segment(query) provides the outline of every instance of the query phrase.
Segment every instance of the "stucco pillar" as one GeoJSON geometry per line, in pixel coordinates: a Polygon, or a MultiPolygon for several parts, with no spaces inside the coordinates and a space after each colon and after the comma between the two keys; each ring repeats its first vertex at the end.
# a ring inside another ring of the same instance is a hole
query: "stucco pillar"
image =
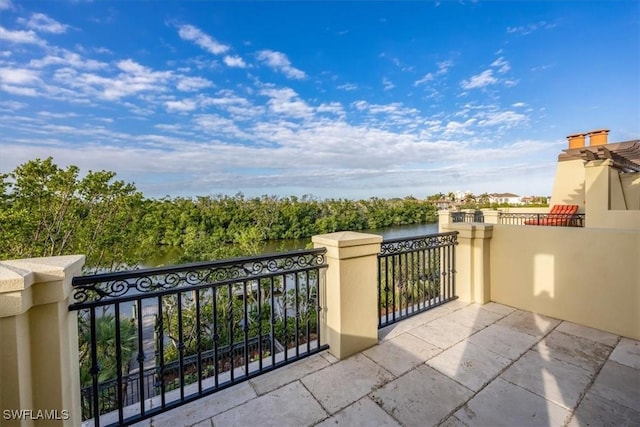
{"type": "Polygon", "coordinates": [[[483,304],[491,301],[490,288],[490,241],[493,230],[493,225],[487,224],[471,224],[456,223],[445,225],[444,231],[458,231],[458,244],[456,248],[456,289],[460,301],[483,304]]]}
{"type": "Polygon", "coordinates": [[[609,170],[612,164],[610,159],[598,160],[588,162],[585,166],[585,191],[586,195],[585,216],[585,227],[601,227],[607,224],[607,215],[610,205],[610,195],[609,170]]]}
{"type": "Polygon", "coordinates": [[[447,210],[439,210],[438,212],[438,216],[439,232],[442,232],[443,228],[442,230],[443,225],[452,223],[451,222],[451,217],[450,212],[447,208],[447,210]]]}
{"type": "Polygon", "coordinates": [[[483,210],[484,222],[484,223],[491,224],[499,224],[499,220],[501,212],[500,212],[496,210],[483,210]]]}
{"type": "Polygon", "coordinates": [[[85,258],[79,255],[44,258],[0,261],[0,409],[0,424],[8,426],[27,426],[38,425],[75,426],[81,424],[77,314],[68,310],[72,276],[80,274],[85,258]]]}
{"type": "Polygon", "coordinates": [[[377,255],[380,251],[382,236],[347,231],[313,236],[312,241],[315,248],[323,247],[327,249],[326,259],[328,266],[326,273],[325,304],[322,311],[323,335],[330,347],[330,351],[337,359],[342,359],[371,347],[378,342],[377,255]]]}

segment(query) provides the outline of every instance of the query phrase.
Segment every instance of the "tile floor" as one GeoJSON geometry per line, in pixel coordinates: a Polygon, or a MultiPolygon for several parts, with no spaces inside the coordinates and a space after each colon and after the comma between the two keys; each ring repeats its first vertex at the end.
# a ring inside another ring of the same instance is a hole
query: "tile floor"
{"type": "Polygon", "coordinates": [[[379,345],[341,361],[324,352],[142,422],[140,426],[234,426],[439,426],[640,426],[640,342],[597,330],[493,303],[478,305],[455,301],[381,330],[379,345]]]}

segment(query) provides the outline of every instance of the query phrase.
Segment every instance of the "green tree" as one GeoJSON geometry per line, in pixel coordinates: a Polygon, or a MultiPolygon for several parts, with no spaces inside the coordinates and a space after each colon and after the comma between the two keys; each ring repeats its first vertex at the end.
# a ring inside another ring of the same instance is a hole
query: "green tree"
{"type": "Polygon", "coordinates": [[[140,225],[143,198],[133,185],[114,180],[116,173],[104,171],[90,172],[82,179],[78,178],[79,169],[75,166],[70,166],[65,169],[58,167],[51,158],[33,160],[17,167],[12,173],[0,176],[1,205],[0,227],[3,244],[0,249],[0,258],[15,258],[40,257],[79,253],[87,255],[86,268],[116,269],[134,265],[146,256],[144,249],[150,247],[138,245],[139,241],[144,239],[140,225]]]}
{"type": "MultiPolygon", "coordinates": [[[[120,341],[116,343],[116,318],[113,314],[103,313],[103,315],[96,318],[96,355],[99,368],[98,381],[102,382],[116,378],[117,372],[117,356],[119,351],[121,360],[121,374],[127,374],[129,367],[129,362],[132,356],[137,349],[136,340],[136,329],[133,319],[121,318],[119,323],[120,329],[120,341]]],[[[82,387],[92,384],[92,377],[90,373],[92,364],[91,359],[91,334],[90,323],[87,317],[81,315],[78,322],[79,330],[80,376],[82,387]]]]}

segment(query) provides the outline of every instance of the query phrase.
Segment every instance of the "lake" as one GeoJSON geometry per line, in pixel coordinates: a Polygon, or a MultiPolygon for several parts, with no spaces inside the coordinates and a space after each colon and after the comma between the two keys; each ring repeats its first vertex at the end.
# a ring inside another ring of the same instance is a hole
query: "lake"
{"type": "MultiPolygon", "coordinates": [[[[391,239],[437,233],[438,229],[438,223],[430,223],[428,224],[416,224],[395,226],[391,227],[372,230],[361,230],[358,232],[382,235],[384,239],[391,239]]],[[[300,239],[287,239],[266,241],[262,249],[261,254],[267,254],[277,252],[282,252],[299,249],[304,249],[311,242],[311,238],[304,238],[300,239]]],[[[155,255],[145,263],[144,267],[151,267],[163,265],[175,265],[181,254],[180,248],[172,247],[160,247],[155,255]]]]}

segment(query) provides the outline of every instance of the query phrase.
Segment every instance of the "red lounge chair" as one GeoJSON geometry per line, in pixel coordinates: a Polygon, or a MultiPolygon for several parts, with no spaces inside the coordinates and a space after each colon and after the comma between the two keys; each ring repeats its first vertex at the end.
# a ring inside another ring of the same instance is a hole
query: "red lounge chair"
{"type": "Polygon", "coordinates": [[[541,215],[535,219],[526,220],[524,224],[528,225],[562,226],[570,226],[578,210],[578,205],[554,205],[549,213],[550,214],[541,215]]]}

